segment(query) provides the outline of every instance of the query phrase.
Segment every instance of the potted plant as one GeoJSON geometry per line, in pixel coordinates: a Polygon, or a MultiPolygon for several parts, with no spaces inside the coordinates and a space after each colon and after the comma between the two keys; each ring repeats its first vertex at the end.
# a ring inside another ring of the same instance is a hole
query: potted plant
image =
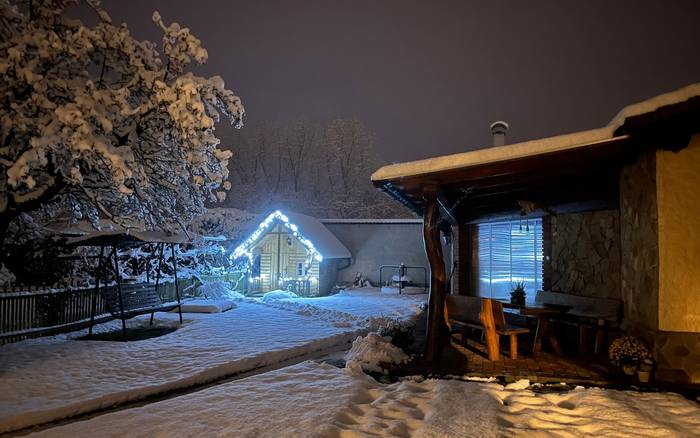
{"type": "Polygon", "coordinates": [[[511,296],[511,303],[517,305],[525,305],[526,296],[525,287],[525,281],[517,281],[514,285],[510,294],[511,296]]]}
{"type": "Polygon", "coordinates": [[[653,369],[654,364],[653,360],[648,358],[641,361],[639,368],[637,372],[639,381],[642,383],[648,383],[650,380],[651,373],[653,369]]]}
{"type": "Polygon", "coordinates": [[[649,350],[641,339],[633,336],[624,336],[613,341],[609,349],[609,357],[612,363],[621,367],[624,373],[631,376],[637,372],[637,368],[640,362],[651,357],[649,350]]]}

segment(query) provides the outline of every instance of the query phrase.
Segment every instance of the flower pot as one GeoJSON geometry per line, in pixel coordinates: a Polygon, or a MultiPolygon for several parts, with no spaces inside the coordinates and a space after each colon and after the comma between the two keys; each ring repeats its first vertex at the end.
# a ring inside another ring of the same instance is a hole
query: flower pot
{"type": "Polygon", "coordinates": [[[511,304],[518,305],[525,305],[525,297],[520,298],[516,297],[511,297],[510,302],[511,300],[511,304]]]}
{"type": "Polygon", "coordinates": [[[636,373],[637,369],[636,365],[632,364],[624,364],[626,365],[622,365],[622,369],[625,374],[629,376],[633,376],[636,373]]]}
{"type": "Polygon", "coordinates": [[[637,371],[638,378],[641,383],[648,383],[650,379],[651,371],[639,370],[637,371]]]}

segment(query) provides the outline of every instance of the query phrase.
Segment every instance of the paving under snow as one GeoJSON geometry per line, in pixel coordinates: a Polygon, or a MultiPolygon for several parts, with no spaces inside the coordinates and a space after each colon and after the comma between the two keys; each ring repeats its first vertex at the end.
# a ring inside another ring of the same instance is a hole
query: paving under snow
{"type": "Polygon", "coordinates": [[[504,387],[494,383],[480,383],[451,380],[406,380],[390,385],[383,385],[362,374],[356,374],[327,365],[309,361],[293,366],[219,385],[197,392],[144,406],[111,413],[39,432],[35,436],[57,436],[84,437],[96,435],[148,437],[152,436],[319,437],[365,437],[370,436],[417,437],[473,437],[520,436],[563,437],[596,436],[627,437],[693,437],[700,431],[700,406],[676,394],[627,392],[578,388],[570,392],[542,394],[528,390],[526,381],[504,387]]]}
{"type": "MultiPolygon", "coordinates": [[[[406,319],[415,315],[425,299],[388,296],[375,291],[347,292],[340,297],[282,300],[278,303],[239,302],[233,310],[216,314],[186,314],[184,325],[173,333],[157,338],[135,342],[78,341],[75,334],[36,339],[0,347],[0,433],[47,422],[137,399],[153,394],[208,381],[224,376],[247,371],[336,346],[346,345],[369,327],[369,320],[384,315],[406,319]]],[[[176,324],[176,315],[158,314],[156,325],[176,324]]],[[[119,323],[112,322],[101,326],[99,330],[116,329],[119,323]]],[[[129,321],[130,326],[146,323],[145,318],[129,321]]]]}

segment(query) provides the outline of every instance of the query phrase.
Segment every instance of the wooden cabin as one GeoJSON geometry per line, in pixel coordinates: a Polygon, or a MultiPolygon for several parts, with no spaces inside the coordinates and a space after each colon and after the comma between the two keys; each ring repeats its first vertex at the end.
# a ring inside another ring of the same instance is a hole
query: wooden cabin
{"type": "Polygon", "coordinates": [[[327,294],[335,284],[338,270],[342,262],[350,259],[351,255],[347,248],[319,221],[312,217],[292,212],[282,212],[278,210],[268,215],[258,223],[247,239],[232,252],[232,259],[244,259],[248,265],[249,277],[248,294],[256,295],[275,290],[289,290],[301,296],[315,296],[327,294]]]}

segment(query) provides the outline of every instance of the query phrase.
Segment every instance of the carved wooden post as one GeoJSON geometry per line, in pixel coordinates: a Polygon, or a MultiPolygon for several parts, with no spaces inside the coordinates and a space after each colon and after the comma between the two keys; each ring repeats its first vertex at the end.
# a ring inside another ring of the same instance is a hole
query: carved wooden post
{"type": "Polygon", "coordinates": [[[493,302],[489,299],[482,299],[481,303],[482,303],[480,315],[480,319],[484,328],[484,332],[486,341],[488,356],[490,361],[495,361],[500,360],[500,352],[499,337],[496,331],[495,322],[493,314],[493,302]]]}
{"type": "Polygon", "coordinates": [[[435,362],[438,358],[448,332],[444,320],[444,308],[446,288],[446,272],[440,239],[439,218],[439,207],[437,201],[437,191],[435,187],[428,187],[425,191],[426,202],[423,217],[423,231],[425,251],[429,262],[431,276],[427,321],[427,332],[425,352],[425,359],[429,362],[435,362]]]}

